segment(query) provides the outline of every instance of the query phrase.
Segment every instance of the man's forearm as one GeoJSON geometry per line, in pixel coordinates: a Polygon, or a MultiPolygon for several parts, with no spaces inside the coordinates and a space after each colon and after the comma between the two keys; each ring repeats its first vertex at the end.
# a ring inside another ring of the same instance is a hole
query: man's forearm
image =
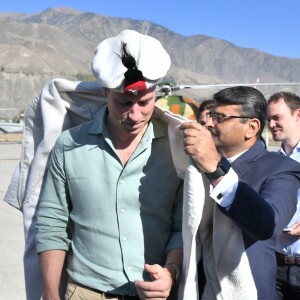
{"type": "Polygon", "coordinates": [[[39,255],[40,264],[42,276],[43,286],[43,299],[46,300],[55,300],[55,299],[59,300],[59,287],[62,270],[64,263],[66,252],[62,250],[48,250],[50,251],[41,252],[39,255]]]}
{"type": "Polygon", "coordinates": [[[174,248],[169,251],[167,255],[166,264],[169,263],[174,263],[178,265],[179,266],[181,266],[183,257],[183,249],[181,248],[174,248]]]}

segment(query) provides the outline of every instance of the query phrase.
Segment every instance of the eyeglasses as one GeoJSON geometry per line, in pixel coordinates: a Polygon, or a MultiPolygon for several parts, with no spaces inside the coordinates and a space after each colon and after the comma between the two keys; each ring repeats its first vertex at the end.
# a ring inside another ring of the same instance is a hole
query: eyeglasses
{"type": "Polygon", "coordinates": [[[227,120],[229,120],[235,118],[246,119],[250,119],[254,117],[244,116],[236,116],[228,115],[223,113],[213,112],[209,111],[211,112],[206,113],[207,118],[212,118],[212,123],[215,125],[219,123],[221,123],[227,120]]]}
{"type": "Polygon", "coordinates": [[[203,126],[205,126],[206,122],[204,121],[198,121],[199,124],[203,126]]]}

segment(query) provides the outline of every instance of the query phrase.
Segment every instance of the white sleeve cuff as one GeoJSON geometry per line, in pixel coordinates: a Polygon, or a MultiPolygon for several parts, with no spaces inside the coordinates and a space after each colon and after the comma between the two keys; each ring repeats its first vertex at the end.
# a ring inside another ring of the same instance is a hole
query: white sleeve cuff
{"type": "Polygon", "coordinates": [[[238,184],[238,176],[235,171],[231,167],[229,171],[222,179],[212,190],[210,194],[210,195],[219,205],[223,207],[227,207],[231,205],[234,199],[236,192],[238,184]]]}

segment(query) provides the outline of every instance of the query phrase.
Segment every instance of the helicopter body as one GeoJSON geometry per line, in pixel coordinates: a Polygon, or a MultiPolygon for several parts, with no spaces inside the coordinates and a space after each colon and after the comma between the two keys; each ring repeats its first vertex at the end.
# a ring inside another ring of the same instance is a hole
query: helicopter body
{"type": "Polygon", "coordinates": [[[157,97],[156,103],[159,107],[172,112],[173,113],[178,114],[185,117],[186,118],[192,120],[196,120],[196,116],[199,105],[199,103],[194,100],[190,98],[178,95],[168,95],[164,96],[161,96],[157,97]]]}
{"type": "Polygon", "coordinates": [[[197,111],[199,107],[200,103],[192,99],[185,96],[177,95],[172,95],[172,93],[181,90],[193,89],[197,90],[212,89],[219,89],[231,87],[236,86],[251,86],[256,88],[270,86],[300,86],[300,83],[260,83],[258,79],[255,83],[218,84],[187,85],[179,85],[173,82],[163,82],[158,85],[156,90],[160,94],[156,100],[156,104],[160,107],[164,109],[183,116],[191,120],[196,120],[197,111]]]}

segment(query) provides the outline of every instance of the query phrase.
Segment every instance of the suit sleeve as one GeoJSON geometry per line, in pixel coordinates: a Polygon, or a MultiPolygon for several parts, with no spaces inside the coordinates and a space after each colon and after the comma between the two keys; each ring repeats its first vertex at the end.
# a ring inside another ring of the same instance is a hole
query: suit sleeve
{"type": "Polygon", "coordinates": [[[246,182],[240,178],[233,201],[229,206],[225,207],[219,206],[222,212],[239,225],[244,232],[254,239],[259,240],[266,240],[279,233],[288,223],[293,216],[296,210],[297,200],[297,193],[300,186],[300,170],[298,166],[293,164],[288,165],[280,164],[275,170],[271,171],[269,176],[265,177],[264,181],[260,182],[260,174],[253,175],[253,185],[250,179],[246,182]],[[255,181],[259,183],[255,185],[255,181]]]}

